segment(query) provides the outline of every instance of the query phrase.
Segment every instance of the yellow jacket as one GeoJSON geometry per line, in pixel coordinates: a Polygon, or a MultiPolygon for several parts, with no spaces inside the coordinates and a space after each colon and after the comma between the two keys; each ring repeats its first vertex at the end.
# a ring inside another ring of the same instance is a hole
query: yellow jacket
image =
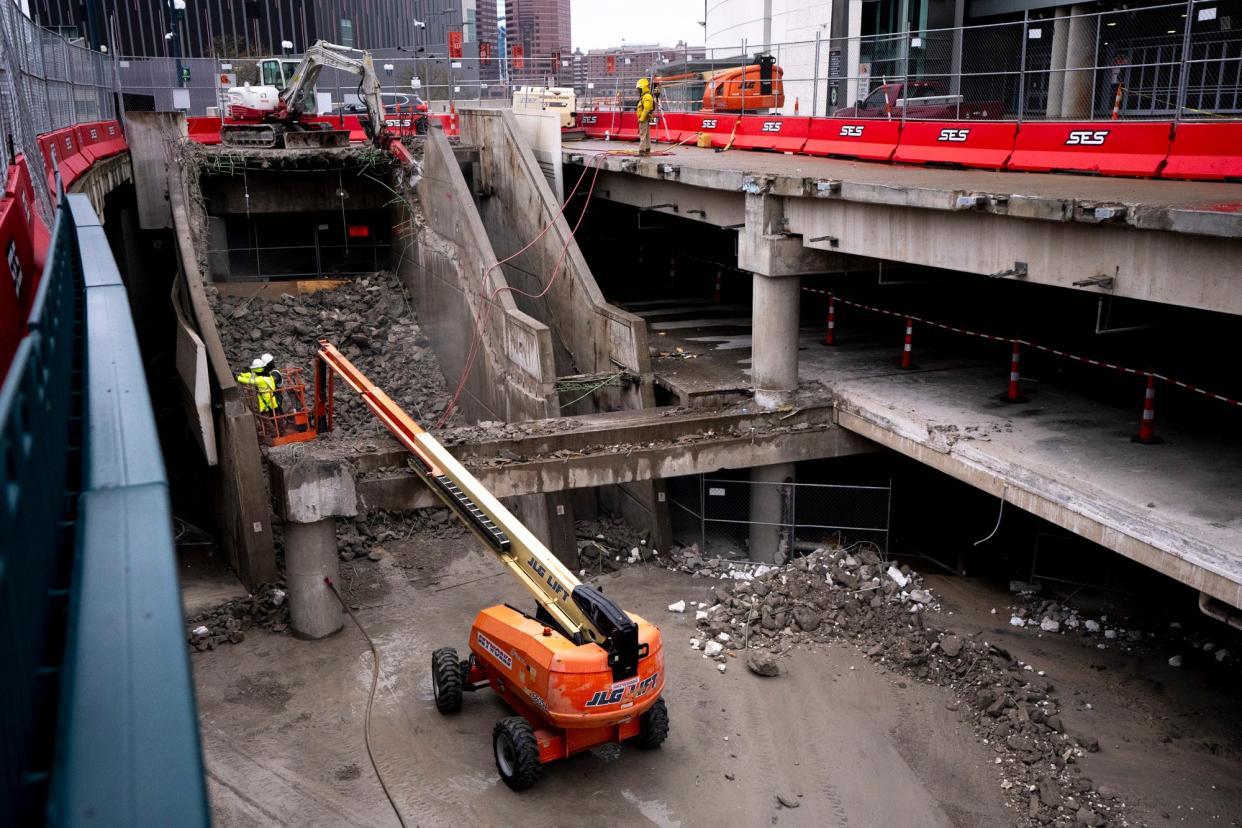
{"type": "Polygon", "coordinates": [[[636,111],[638,122],[643,123],[649,121],[654,109],[654,100],[648,89],[642,88],[640,92],[640,96],[636,111]]]}
{"type": "Polygon", "coordinates": [[[274,378],[268,375],[251,372],[245,372],[237,375],[236,380],[243,384],[255,386],[260,414],[277,410],[277,400],[274,392],[276,387],[274,378]]]}

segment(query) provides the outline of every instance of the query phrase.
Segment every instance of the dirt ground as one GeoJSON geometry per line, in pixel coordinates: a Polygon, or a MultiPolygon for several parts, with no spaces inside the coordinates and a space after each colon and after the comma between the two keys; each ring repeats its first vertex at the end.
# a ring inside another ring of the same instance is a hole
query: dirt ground
{"type": "MultiPolygon", "coordinates": [[[[537,787],[518,795],[497,778],[490,747],[491,726],[508,712],[488,691],[468,696],[461,715],[441,717],[431,699],[429,653],[441,645],[463,647],[475,611],[503,601],[523,606],[531,602],[471,540],[418,539],[387,545],[383,561],[342,563],[341,586],[381,652],[382,672],[372,718],[372,748],[408,825],[578,825],[995,826],[1015,823],[1004,803],[995,751],[973,734],[949,692],[887,671],[844,643],[786,655],[786,675],[765,679],[748,673],[738,659],[723,675],[687,643],[695,631],[693,616],[667,612],[673,600],[704,600],[714,582],[648,566],[628,567],[599,581],[622,606],[659,624],[665,636],[671,734],[661,751],[603,748],[547,766],[537,787]]],[[[256,630],[241,643],[192,656],[215,825],[397,825],[367,757],[362,730],[372,669],[368,647],[356,628],[350,626],[325,641],[309,642],[256,630]]],[[[1231,825],[1242,811],[1242,713],[1236,705],[1236,685],[1219,676],[1096,649],[1078,639],[1046,637],[1004,626],[1008,616],[989,612],[1009,599],[982,583],[961,579],[929,578],[953,624],[965,633],[977,632],[1046,669],[1065,699],[1066,726],[1098,736],[1102,750],[1084,758],[1085,773],[1129,803],[1130,824],[1231,825]]]]}

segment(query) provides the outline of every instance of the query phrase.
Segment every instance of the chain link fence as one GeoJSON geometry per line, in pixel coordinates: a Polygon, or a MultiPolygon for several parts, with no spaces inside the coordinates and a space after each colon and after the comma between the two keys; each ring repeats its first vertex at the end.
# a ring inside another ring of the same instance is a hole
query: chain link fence
{"type": "MultiPolygon", "coordinates": [[[[740,43],[725,47],[653,47],[564,55],[479,55],[479,43],[469,43],[461,59],[431,50],[414,55],[403,49],[373,49],[375,64],[390,102],[415,92],[440,111],[458,101],[511,101],[515,90],[525,86],[574,87],[577,109],[627,107],[636,103],[635,83],[640,76],[661,79],[661,104],[666,111],[733,110],[892,119],[979,120],[1201,119],[1242,117],[1242,25],[1242,3],[1188,0],[1178,3],[1074,15],[1068,7],[1027,12],[1023,20],[1005,23],[771,44],[740,43]],[[773,59],[773,88],[761,77],[730,85],[722,74],[767,54],[773,59]]],[[[122,59],[120,80],[126,92],[145,96],[156,109],[181,108],[200,116],[219,101],[221,72],[245,81],[256,57],[229,59],[182,59],[190,77],[180,106],[174,106],[176,63],[168,58],[122,59]]],[[[326,69],[318,82],[322,113],[358,101],[356,77],[326,69]]]]}
{"type": "MultiPolygon", "coordinates": [[[[30,160],[42,158],[36,139],[38,135],[80,123],[118,118],[116,62],[108,56],[69,42],[64,37],[40,27],[27,18],[15,3],[2,3],[0,10],[0,48],[4,51],[0,65],[0,118],[10,154],[22,153],[30,160]]],[[[37,208],[50,227],[52,214],[51,197],[43,187],[35,186],[37,208]]],[[[30,164],[32,175],[38,180],[43,163],[39,161],[30,164]]]]}
{"type": "Polygon", "coordinates": [[[892,484],[873,486],[807,483],[784,483],[714,478],[701,475],[669,480],[669,494],[675,531],[695,538],[704,556],[747,559],[757,543],[774,548],[780,560],[798,557],[826,546],[847,546],[863,542],[874,546],[882,556],[888,555],[892,484]]]}

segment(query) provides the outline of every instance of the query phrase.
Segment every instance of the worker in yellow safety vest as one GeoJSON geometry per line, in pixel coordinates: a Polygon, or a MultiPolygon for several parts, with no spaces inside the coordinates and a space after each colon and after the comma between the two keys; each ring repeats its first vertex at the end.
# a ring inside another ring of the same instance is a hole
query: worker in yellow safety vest
{"type": "Polygon", "coordinates": [[[642,156],[650,155],[651,149],[650,127],[655,107],[653,98],[650,92],[649,83],[646,78],[639,78],[636,87],[639,92],[639,101],[636,109],[640,140],[638,154],[642,156]]]}
{"type": "Polygon", "coordinates": [[[257,397],[260,414],[272,413],[274,414],[278,407],[275,391],[276,386],[274,378],[268,374],[267,365],[261,357],[253,359],[249,371],[238,374],[236,378],[238,382],[247,385],[253,386],[257,397]]]}

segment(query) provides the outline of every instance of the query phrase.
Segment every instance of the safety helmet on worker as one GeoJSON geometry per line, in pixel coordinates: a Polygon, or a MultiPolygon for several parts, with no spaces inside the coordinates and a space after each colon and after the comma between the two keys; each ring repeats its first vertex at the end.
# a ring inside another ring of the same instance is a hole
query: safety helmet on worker
{"type": "Polygon", "coordinates": [[[644,77],[638,79],[636,83],[636,88],[642,90],[643,92],[647,92],[649,88],[649,81],[644,77]]]}
{"type": "Polygon", "coordinates": [[[266,364],[263,357],[257,357],[252,360],[249,368],[253,371],[261,370],[265,368],[266,364]]]}
{"type": "Polygon", "coordinates": [[[260,360],[265,368],[270,366],[274,362],[274,358],[272,354],[268,353],[264,353],[260,358],[260,360]]]}

